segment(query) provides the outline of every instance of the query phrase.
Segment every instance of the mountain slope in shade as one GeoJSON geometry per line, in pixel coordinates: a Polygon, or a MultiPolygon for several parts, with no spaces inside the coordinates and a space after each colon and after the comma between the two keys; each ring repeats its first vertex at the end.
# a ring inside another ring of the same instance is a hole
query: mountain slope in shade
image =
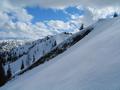
{"type": "Polygon", "coordinates": [[[84,38],[79,42],[68,50],[62,54],[58,56],[52,60],[38,67],[11,81],[1,88],[0,89],[1,90],[17,90],[15,89],[22,90],[119,90],[120,88],[120,17],[112,19],[101,20],[94,24],[94,29],[89,35],[84,38]]]}

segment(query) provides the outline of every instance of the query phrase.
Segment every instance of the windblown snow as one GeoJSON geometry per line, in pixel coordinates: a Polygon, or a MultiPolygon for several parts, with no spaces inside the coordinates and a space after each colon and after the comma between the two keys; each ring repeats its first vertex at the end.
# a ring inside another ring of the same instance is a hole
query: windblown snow
{"type": "Polygon", "coordinates": [[[40,66],[8,82],[7,84],[0,88],[0,90],[119,90],[120,88],[120,17],[117,18],[102,20],[99,21],[93,25],[94,29],[93,31],[80,41],[65,52],[62,54],[40,66]]]}

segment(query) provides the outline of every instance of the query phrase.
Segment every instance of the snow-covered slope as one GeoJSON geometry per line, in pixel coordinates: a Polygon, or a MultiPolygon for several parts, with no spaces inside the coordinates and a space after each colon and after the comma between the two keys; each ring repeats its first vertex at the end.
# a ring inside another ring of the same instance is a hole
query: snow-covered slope
{"type": "Polygon", "coordinates": [[[33,63],[37,61],[35,60],[37,60],[44,55],[44,54],[49,52],[52,48],[56,46],[56,40],[52,37],[46,37],[46,38],[38,40],[32,42],[28,42],[24,44],[13,48],[7,53],[5,53],[5,63],[4,68],[5,66],[5,70],[7,73],[8,67],[10,64],[11,71],[13,76],[17,73],[21,71],[22,71],[21,68],[22,62],[24,65],[23,71],[26,67],[27,68],[33,63]]]}
{"type": "Polygon", "coordinates": [[[56,40],[57,44],[59,44],[66,40],[67,39],[71,36],[73,35],[70,33],[65,32],[54,36],[56,40]]]}
{"type": "Polygon", "coordinates": [[[38,67],[11,81],[4,86],[0,88],[0,90],[17,90],[15,89],[22,90],[119,90],[120,88],[120,17],[117,18],[104,20],[99,21],[95,24],[92,26],[94,26],[94,30],[88,35],[75,45],[65,52],[52,60],[38,67]]]}
{"type": "Polygon", "coordinates": [[[43,56],[47,53],[51,51],[54,47],[58,45],[60,43],[56,43],[61,40],[58,40],[61,38],[62,38],[61,42],[62,42],[67,39],[67,38],[71,36],[71,34],[67,33],[63,33],[53,36],[48,36],[45,38],[33,41],[11,40],[4,40],[0,41],[0,56],[3,60],[6,73],[8,69],[8,65],[11,69],[11,71],[13,76],[22,71],[21,68],[22,63],[24,64],[24,68],[23,70],[29,67],[43,56]],[[60,38],[58,39],[58,38],[55,37],[59,37],[60,38]]]}

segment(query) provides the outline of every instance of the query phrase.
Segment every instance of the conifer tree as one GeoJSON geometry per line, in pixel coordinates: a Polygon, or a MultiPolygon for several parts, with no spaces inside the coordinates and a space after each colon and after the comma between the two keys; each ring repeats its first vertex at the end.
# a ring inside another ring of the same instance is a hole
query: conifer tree
{"type": "Polygon", "coordinates": [[[79,30],[85,29],[84,28],[84,24],[82,24],[79,30]]]}
{"type": "Polygon", "coordinates": [[[7,76],[8,81],[12,76],[12,74],[11,70],[10,65],[8,65],[7,76]]]}
{"type": "Polygon", "coordinates": [[[35,62],[35,56],[33,54],[33,62],[35,62]]]}
{"type": "Polygon", "coordinates": [[[118,14],[115,12],[113,16],[114,17],[118,17],[118,14]]]}
{"type": "Polygon", "coordinates": [[[3,65],[1,61],[1,58],[0,61],[0,86],[4,85],[6,81],[5,71],[4,70],[3,65]]]}
{"type": "Polygon", "coordinates": [[[24,63],[22,59],[21,70],[25,69],[24,68],[24,63]]]}

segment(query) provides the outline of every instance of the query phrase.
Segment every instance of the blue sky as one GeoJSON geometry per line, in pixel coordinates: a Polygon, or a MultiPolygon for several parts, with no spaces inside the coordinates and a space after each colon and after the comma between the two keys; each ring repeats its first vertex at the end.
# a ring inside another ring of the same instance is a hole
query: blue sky
{"type": "Polygon", "coordinates": [[[28,13],[32,15],[33,16],[34,16],[33,20],[31,21],[34,23],[41,21],[42,22],[52,20],[61,20],[65,22],[69,21],[71,18],[70,14],[71,15],[75,15],[73,14],[77,15],[75,14],[80,15],[84,14],[83,13],[83,11],[78,9],[75,7],[70,7],[63,9],[65,10],[61,9],[54,9],[48,8],[34,7],[27,7],[26,9],[28,13]]]}

